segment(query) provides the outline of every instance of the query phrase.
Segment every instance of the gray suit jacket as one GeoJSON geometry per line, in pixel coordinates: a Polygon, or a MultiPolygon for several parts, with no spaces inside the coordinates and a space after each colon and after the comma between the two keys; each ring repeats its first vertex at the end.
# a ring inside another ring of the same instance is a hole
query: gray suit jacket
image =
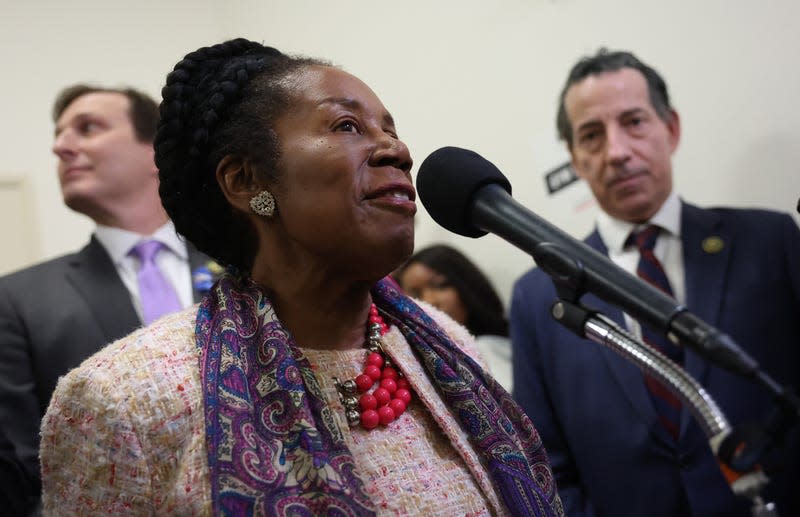
{"type": "MultiPolygon", "coordinates": [[[[40,423],[59,377],[107,344],[128,334],[141,325],[128,293],[105,249],[94,237],[82,250],[19,271],[0,278],[0,427],[14,445],[18,456],[30,474],[39,479],[38,448],[40,423]]],[[[211,260],[187,242],[191,272],[211,260]]],[[[194,289],[194,297],[197,302],[203,294],[194,289]]]]}

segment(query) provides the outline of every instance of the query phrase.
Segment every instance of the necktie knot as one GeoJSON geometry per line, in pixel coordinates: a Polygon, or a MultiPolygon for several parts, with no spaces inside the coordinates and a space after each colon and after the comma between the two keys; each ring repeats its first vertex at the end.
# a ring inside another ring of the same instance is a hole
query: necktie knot
{"type": "Polygon", "coordinates": [[[660,226],[653,225],[649,225],[638,231],[632,231],[626,243],[627,244],[634,245],[638,248],[640,252],[645,251],[652,251],[654,247],[661,230],[660,226]]]}
{"type": "Polygon", "coordinates": [[[668,279],[661,263],[654,253],[655,244],[661,231],[661,227],[654,225],[649,225],[639,231],[635,231],[631,233],[626,243],[635,245],[640,253],[640,258],[637,268],[637,275],[664,292],[670,296],[674,296],[668,279]]]}
{"type": "Polygon", "coordinates": [[[155,257],[160,250],[164,247],[164,244],[157,240],[146,240],[138,242],[128,253],[139,258],[142,263],[150,263],[154,262],[155,257]]]}

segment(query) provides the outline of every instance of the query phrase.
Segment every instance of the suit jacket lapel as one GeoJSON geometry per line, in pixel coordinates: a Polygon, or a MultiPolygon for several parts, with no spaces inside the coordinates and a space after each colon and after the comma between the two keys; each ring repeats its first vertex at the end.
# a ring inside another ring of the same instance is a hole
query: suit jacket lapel
{"type": "MultiPolygon", "coordinates": [[[[635,411],[658,440],[670,447],[674,447],[674,442],[663,426],[659,424],[657,415],[648,391],[645,387],[642,372],[635,363],[622,357],[616,352],[600,344],[596,346],[603,346],[603,356],[605,364],[622,389],[635,411]]],[[[585,306],[595,309],[615,321],[620,328],[626,329],[623,313],[619,308],[599,299],[593,295],[589,294],[584,297],[585,306]]],[[[594,231],[586,240],[586,244],[607,256],[608,251],[598,232],[594,231]]]]}
{"type": "Polygon", "coordinates": [[[74,256],[70,264],[71,268],[66,275],[68,280],[85,299],[95,320],[109,343],[128,334],[141,325],[132,303],[129,292],[122,282],[107,252],[93,236],[90,243],[74,256]]]}
{"type": "MultiPolygon", "coordinates": [[[[733,233],[728,229],[724,228],[718,215],[712,211],[704,210],[682,202],[682,214],[681,225],[686,293],[686,305],[688,310],[712,326],[718,325],[726,280],[726,273],[733,245],[733,233]]],[[[685,368],[692,377],[704,385],[710,368],[709,364],[693,351],[686,349],[685,354],[685,368]]],[[[683,418],[682,427],[686,427],[688,418],[683,418]]]]}

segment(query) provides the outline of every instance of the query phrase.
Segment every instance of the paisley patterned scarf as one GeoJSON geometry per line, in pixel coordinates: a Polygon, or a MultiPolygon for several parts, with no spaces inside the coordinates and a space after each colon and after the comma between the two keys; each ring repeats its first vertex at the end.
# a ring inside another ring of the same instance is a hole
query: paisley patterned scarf
{"type": "MultiPolygon", "coordinates": [[[[196,338],[200,361],[207,445],[214,515],[323,515],[348,516],[375,515],[376,511],[355,469],[355,463],[330,407],[326,405],[311,367],[280,322],[263,290],[250,280],[242,280],[226,274],[215,285],[201,303],[197,319],[196,338]]],[[[512,515],[552,516],[564,514],[544,449],[530,420],[499,384],[483,372],[480,366],[453,344],[441,328],[411,300],[398,291],[395,284],[383,279],[372,290],[373,299],[388,324],[398,326],[439,390],[439,394],[467,432],[476,451],[484,458],[495,486],[512,515]]]]}

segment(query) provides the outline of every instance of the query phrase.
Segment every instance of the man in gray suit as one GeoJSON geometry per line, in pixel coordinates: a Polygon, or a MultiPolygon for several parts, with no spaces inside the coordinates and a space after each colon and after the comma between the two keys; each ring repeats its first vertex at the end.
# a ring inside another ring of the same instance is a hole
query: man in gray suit
{"type": "MultiPolygon", "coordinates": [[[[40,422],[59,377],[107,344],[127,334],[158,316],[143,305],[140,274],[145,260],[132,250],[145,240],[155,240],[158,251],[153,260],[163,287],[168,288],[173,311],[196,302],[209,283],[192,282],[192,272],[206,271],[210,260],[176,234],[158,196],[158,172],[154,162],[152,143],[159,115],[156,101],[134,89],[106,89],[77,84],[62,91],[54,104],[55,138],[53,149],[58,158],[58,177],[66,206],[91,218],[97,225],[89,243],[80,251],[0,277],[0,427],[7,435],[28,474],[39,480],[38,447],[40,422]]],[[[31,496],[33,504],[38,496],[38,487],[31,496]]]]}

